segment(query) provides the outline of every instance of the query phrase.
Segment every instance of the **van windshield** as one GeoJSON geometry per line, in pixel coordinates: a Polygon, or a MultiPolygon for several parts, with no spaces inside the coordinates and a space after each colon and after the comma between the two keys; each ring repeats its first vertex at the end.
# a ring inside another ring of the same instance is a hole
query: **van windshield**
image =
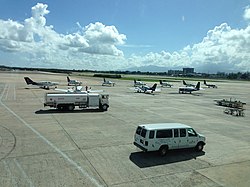
{"type": "Polygon", "coordinates": [[[147,130],[142,128],[143,127],[138,127],[136,130],[136,134],[137,134],[145,138],[146,136],[146,134],[147,130]]]}
{"type": "Polygon", "coordinates": [[[136,131],[136,134],[140,135],[142,130],[141,126],[140,128],[139,126],[136,131]]]}

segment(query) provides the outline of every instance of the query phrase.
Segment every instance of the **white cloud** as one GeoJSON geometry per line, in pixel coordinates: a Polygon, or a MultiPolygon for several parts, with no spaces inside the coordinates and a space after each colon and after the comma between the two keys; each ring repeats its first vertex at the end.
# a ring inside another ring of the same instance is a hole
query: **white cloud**
{"type": "MultiPolygon", "coordinates": [[[[163,51],[156,53],[151,52],[145,55],[141,56],[134,54],[128,58],[124,58],[123,51],[119,50],[117,46],[125,46],[126,35],[119,33],[115,26],[107,26],[99,22],[91,23],[83,28],[78,21],[77,24],[80,30],[78,32],[65,35],[56,32],[52,25],[46,25],[46,20],[45,16],[49,13],[47,5],[39,3],[31,8],[32,17],[25,19],[23,23],[11,20],[0,20],[0,52],[5,54],[4,60],[8,63],[8,59],[13,64],[15,59],[17,63],[21,62],[22,66],[43,67],[69,68],[74,69],[86,69],[107,70],[124,69],[132,67],[148,66],[153,65],[165,67],[173,69],[183,67],[193,67],[198,71],[212,72],[221,71],[250,71],[250,25],[245,28],[239,29],[233,29],[226,22],[208,31],[206,36],[202,39],[200,43],[189,45],[178,51],[171,53],[167,51],[163,51]],[[19,59],[16,58],[19,54],[19,59]]],[[[246,6],[243,17],[246,21],[250,21],[250,8],[246,6]]],[[[183,15],[182,19],[184,22],[185,18],[183,15]]]]}
{"type": "Polygon", "coordinates": [[[250,7],[248,6],[246,7],[245,8],[243,16],[245,20],[249,21],[250,19],[250,7]]]}
{"type": "Polygon", "coordinates": [[[49,60],[55,62],[54,66],[57,66],[56,58],[58,55],[58,61],[63,61],[67,62],[68,56],[73,54],[70,52],[79,53],[78,57],[81,61],[85,55],[84,53],[102,55],[123,56],[123,52],[116,47],[118,45],[123,45],[126,39],[125,35],[119,33],[115,26],[106,26],[100,22],[90,24],[84,28],[81,27],[80,23],[76,23],[81,30],[76,33],[65,35],[57,33],[54,29],[52,25],[47,26],[45,16],[50,13],[46,4],[38,3],[33,7],[31,9],[32,17],[25,19],[23,23],[11,20],[4,21],[0,19],[0,50],[7,52],[18,52],[23,53],[33,58],[38,56],[38,61],[44,60],[45,65],[50,64],[49,60]],[[61,58],[65,56],[65,59],[61,58]]]}
{"type": "Polygon", "coordinates": [[[129,64],[126,65],[138,67],[152,65],[166,67],[170,68],[187,67],[193,67],[199,71],[208,71],[212,72],[223,71],[250,71],[250,25],[244,29],[233,29],[225,23],[224,23],[208,31],[207,34],[200,43],[195,44],[191,46],[187,46],[181,50],[176,52],[171,53],[164,51],[157,53],[149,53],[144,56],[140,56],[134,55],[128,60],[129,64]]]}
{"type": "Polygon", "coordinates": [[[32,35],[32,34],[25,29],[24,25],[21,24],[11,20],[3,21],[5,20],[0,20],[0,39],[4,39],[8,40],[24,42],[30,42],[33,40],[32,35]]]}
{"type": "Polygon", "coordinates": [[[111,44],[121,45],[125,43],[124,40],[126,40],[126,36],[122,34],[119,34],[117,30],[114,26],[106,26],[101,23],[97,22],[96,23],[92,23],[85,27],[85,36],[87,40],[94,44],[98,43],[102,43],[111,44]]]}
{"type": "Polygon", "coordinates": [[[182,16],[181,20],[184,22],[185,20],[185,16],[182,16]]]}
{"type": "Polygon", "coordinates": [[[82,48],[81,51],[89,53],[112,55],[119,56],[123,56],[123,52],[115,47],[117,45],[121,45],[125,44],[126,36],[123,34],[119,34],[118,30],[113,26],[106,26],[99,22],[95,22],[97,23],[91,23],[87,26],[85,27],[84,31],[84,35],[85,39],[89,42],[89,46],[86,48],[82,48]]]}
{"type": "Polygon", "coordinates": [[[82,48],[80,47],[84,48],[89,47],[89,45],[84,36],[81,35],[77,33],[73,33],[75,34],[70,34],[65,36],[64,38],[66,39],[66,45],[67,45],[71,47],[75,47],[79,48],[77,47],[82,48]]]}

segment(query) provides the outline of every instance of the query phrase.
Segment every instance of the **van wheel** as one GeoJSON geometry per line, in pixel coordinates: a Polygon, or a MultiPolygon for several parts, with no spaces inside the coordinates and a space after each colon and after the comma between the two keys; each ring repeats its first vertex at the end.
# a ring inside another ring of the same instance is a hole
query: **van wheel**
{"type": "Polygon", "coordinates": [[[196,151],[202,151],[204,147],[204,144],[201,142],[199,142],[196,146],[196,151]]]}
{"type": "Polygon", "coordinates": [[[168,146],[162,146],[159,151],[161,156],[165,156],[167,154],[168,150],[168,146]]]}
{"type": "Polygon", "coordinates": [[[103,111],[107,111],[108,107],[105,103],[102,107],[103,111]]]}

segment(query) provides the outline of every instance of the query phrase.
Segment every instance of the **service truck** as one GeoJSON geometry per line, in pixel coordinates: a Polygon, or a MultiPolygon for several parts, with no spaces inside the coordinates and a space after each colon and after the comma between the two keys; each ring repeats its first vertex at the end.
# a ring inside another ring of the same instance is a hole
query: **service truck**
{"type": "Polygon", "coordinates": [[[100,109],[106,112],[109,106],[109,94],[103,93],[54,93],[47,93],[46,92],[45,97],[44,107],[47,106],[61,110],[67,110],[71,111],[75,109],[76,106],[80,108],[96,108],[100,109]]]}

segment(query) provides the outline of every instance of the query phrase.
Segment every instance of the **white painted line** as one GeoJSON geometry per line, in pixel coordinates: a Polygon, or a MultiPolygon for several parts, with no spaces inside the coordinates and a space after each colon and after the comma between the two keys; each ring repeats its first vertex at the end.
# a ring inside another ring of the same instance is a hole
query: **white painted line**
{"type": "Polygon", "coordinates": [[[14,94],[14,100],[16,100],[16,86],[17,85],[13,84],[14,92],[13,90],[14,94]]]}
{"type": "Polygon", "coordinates": [[[0,98],[0,104],[4,107],[12,114],[18,119],[27,127],[31,130],[45,142],[50,146],[58,153],[67,161],[77,169],[82,175],[86,177],[95,185],[99,187],[103,186],[94,178],[88,174],[86,170],[85,170],[74,161],[70,158],[58,148],[48,140],[41,134],[31,126],[27,123],[19,116],[13,111],[2,102],[1,97],[0,98]]]}
{"type": "Polygon", "coordinates": [[[11,178],[11,182],[12,186],[17,187],[17,183],[15,179],[11,173],[11,171],[5,160],[3,161],[4,165],[4,166],[8,174],[11,178]]]}
{"type": "Polygon", "coordinates": [[[34,187],[33,183],[32,182],[27,175],[19,163],[15,158],[14,161],[16,165],[19,169],[21,172],[23,176],[29,184],[30,187],[34,187]]]}
{"type": "Polygon", "coordinates": [[[9,90],[10,90],[10,86],[11,85],[7,84],[7,91],[5,96],[5,100],[8,100],[9,90]]]}
{"type": "Polygon", "coordinates": [[[5,83],[5,86],[0,97],[1,101],[3,97],[5,92],[6,92],[7,85],[5,83]]]}

